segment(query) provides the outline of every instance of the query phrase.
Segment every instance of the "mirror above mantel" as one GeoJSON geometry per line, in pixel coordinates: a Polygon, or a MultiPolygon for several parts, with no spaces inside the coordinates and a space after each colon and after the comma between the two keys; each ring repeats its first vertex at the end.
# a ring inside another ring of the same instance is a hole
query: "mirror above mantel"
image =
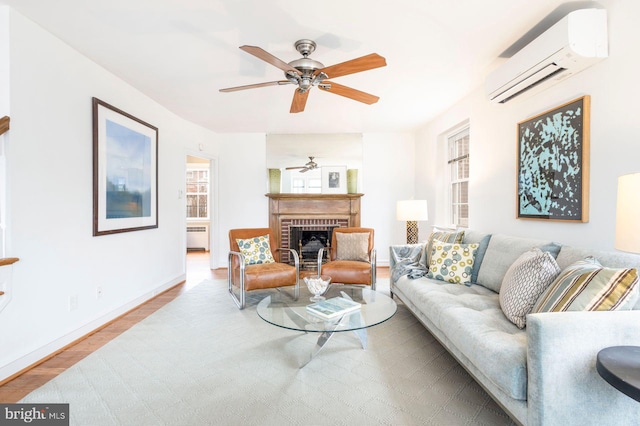
{"type": "Polygon", "coordinates": [[[293,178],[304,176],[305,180],[320,179],[322,166],[329,167],[343,166],[349,169],[362,169],[363,148],[362,134],[356,133],[346,133],[344,134],[268,134],[266,138],[266,163],[268,169],[282,169],[282,179],[281,192],[291,194],[293,178]],[[286,170],[287,167],[298,167],[303,166],[310,161],[308,157],[314,157],[313,161],[318,164],[318,168],[301,174],[300,169],[286,170]]]}

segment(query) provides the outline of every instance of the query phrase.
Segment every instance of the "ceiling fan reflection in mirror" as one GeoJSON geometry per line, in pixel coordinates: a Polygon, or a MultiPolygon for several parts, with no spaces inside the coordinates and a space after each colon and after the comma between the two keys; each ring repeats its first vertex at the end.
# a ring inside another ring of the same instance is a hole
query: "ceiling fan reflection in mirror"
{"type": "Polygon", "coordinates": [[[308,158],[311,160],[304,165],[305,166],[287,167],[286,170],[289,170],[300,169],[299,172],[303,173],[318,168],[318,164],[317,163],[313,161],[315,157],[311,156],[308,158]]]}
{"type": "Polygon", "coordinates": [[[310,54],[315,51],[316,44],[313,40],[303,39],[297,41],[294,45],[296,49],[303,57],[287,63],[272,55],[261,48],[256,46],[242,45],[240,49],[284,71],[286,80],[282,80],[241,86],[220,89],[220,92],[230,92],[269,86],[294,84],[298,86],[295,90],[290,112],[295,113],[304,111],[310,89],[315,86],[324,91],[346,97],[367,104],[372,104],[378,101],[379,97],[327,80],[329,79],[386,66],[385,58],[375,53],[327,67],[321,63],[310,58],[310,54]]]}

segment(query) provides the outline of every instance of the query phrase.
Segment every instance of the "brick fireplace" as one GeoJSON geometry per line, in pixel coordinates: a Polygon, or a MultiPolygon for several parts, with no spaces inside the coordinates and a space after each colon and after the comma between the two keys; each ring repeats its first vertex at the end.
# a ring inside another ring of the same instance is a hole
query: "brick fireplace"
{"type": "MultiPolygon", "coordinates": [[[[266,194],[269,199],[269,225],[277,238],[272,247],[292,248],[297,251],[301,260],[301,267],[308,269],[315,269],[318,247],[322,244],[326,246],[330,243],[332,230],[337,227],[360,227],[360,199],[363,194],[266,194]]],[[[289,261],[288,256],[283,256],[283,261],[289,261]]]]}

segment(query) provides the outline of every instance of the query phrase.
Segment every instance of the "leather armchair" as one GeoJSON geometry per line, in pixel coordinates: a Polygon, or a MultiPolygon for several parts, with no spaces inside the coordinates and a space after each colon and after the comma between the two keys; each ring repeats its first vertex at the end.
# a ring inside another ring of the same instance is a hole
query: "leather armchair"
{"type": "Polygon", "coordinates": [[[248,291],[289,286],[294,286],[294,298],[299,298],[299,258],[296,250],[270,247],[274,255],[275,263],[250,264],[239,248],[237,239],[249,239],[262,236],[269,235],[270,245],[275,239],[270,228],[251,228],[249,229],[233,229],[229,231],[229,237],[230,249],[228,257],[228,290],[239,309],[245,309],[245,293],[248,291]],[[276,252],[280,255],[283,250],[289,250],[291,256],[294,260],[294,266],[280,262],[280,256],[275,256],[276,252]],[[236,297],[235,287],[239,291],[236,297]]]}
{"type": "Polygon", "coordinates": [[[374,247],[374,230],[369,228],[350,227],[352,228],[335,228],[333,231],[328,263],[322,264],[325,249],[320,249],[318,256],[318,274],[331,277],[331,282],[339,284],[359,284],[370,285],[372,290],[375,290],[376,284],[376,251],[374,247]],[[367,251],[365,256],[366,260],[339,259],[338,233],[354,234],[352,233],[364,234],[368,234],[368,243],[366,249],[367,251]]]}

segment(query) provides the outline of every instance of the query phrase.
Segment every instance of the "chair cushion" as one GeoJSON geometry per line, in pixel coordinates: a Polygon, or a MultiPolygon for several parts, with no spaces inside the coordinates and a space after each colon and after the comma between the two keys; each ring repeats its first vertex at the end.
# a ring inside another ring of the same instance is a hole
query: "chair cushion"
{"type": "Polygon", "coordinates": [[[275,259],[273,258],[270,246],[270,242],[269,235],[264,235],[246,239],[236,239],[240,252],[244,255],[246,264],[250,265],[259,264],[274,263],[275,259]]]}
{"type": "Polygon", "coordinates": [[[336,232],[337,248],[336,260],[345,260],[362,261],[367,262],[369,259],[368,249],[369,243],[369,233],[350,233],[336,232]]]}
{"type": "Polygon", "coordinates": [[[337,260],[326,263],[322,267],[322,274],[331,277],[332,283],[347,284],[371,284],[371,264],[367,262],[344,260],[337,260]]]}
{"type": "MultiPolygon", "coordinates": [[[[280,287],[285,286],[295,285],[297,279],[295,267],[287,264],[275,262],[277,263],[247,265],[245,268],[245,290],[248,291],[258,289],[263,289],[280,287]]],[[[234,284],[239,285],[240,279],[239,268],[234,268],[234,284]]]]}

